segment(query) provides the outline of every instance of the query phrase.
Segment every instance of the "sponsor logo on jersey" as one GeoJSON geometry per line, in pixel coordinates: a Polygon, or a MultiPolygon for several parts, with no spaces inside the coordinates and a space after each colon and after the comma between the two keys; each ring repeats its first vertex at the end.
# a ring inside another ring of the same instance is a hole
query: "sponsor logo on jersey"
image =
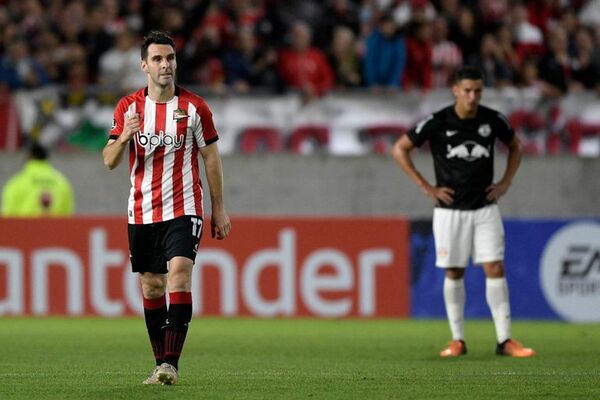
{"type": "Polygon", "coordinates": [[[478,129],[478,133],[483,137],[488,137],[491,133],[491,128],[489,124],[482,124],[484,125],[480,125],[478,129]]]}
{"type": "Polygon", "coordinates": [[[171,146],[177,149],[181,148],[183,144],[184,139],[183,135],[174,136],[166,134],[165,132],[161,131],[157,134],[145,133],[139,131],[136,135],[137,141],[141,146],[145,147],[149,146],[150,148],[154,147],[163,146],[171,146]]]}
{"type": "Polygon", "coordinates": [[[466,141],[461,144],[453,147],[449,143],[447,146],[447,159],[454,158],[462,159],[468,161],[474,161],[484,157],[489,158],[490,156],[490,150],[478,143],[473,141],[466,141]]]}
{"type": "Polygon", "coordinates": [[[173,121],[174,119],[177,123],[178,122],[189,117],[189,116],[186,111],[180,108],[173,110],[173,121]]]}
{"type": "Polygon", "coordinates": [[[600,267],[600,224],[590,221],[573,223],[563,227],[554,234],[547,243],[541,257],[540,274],[540,282],[543,293],[549,304],[556,313],[566,320],[577,322],[600,322],[600,267]]]}
{"type": "Polygon", "coordinates": [[[459,132],[456,130],[447,130],[446,133],[447,136],[449,137],[453,136],[459,132]]]}

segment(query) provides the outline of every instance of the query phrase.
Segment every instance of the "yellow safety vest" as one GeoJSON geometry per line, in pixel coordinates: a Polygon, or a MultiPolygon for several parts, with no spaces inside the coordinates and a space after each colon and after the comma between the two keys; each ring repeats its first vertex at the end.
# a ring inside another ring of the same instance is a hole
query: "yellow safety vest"
{"type": "Polygon", "coordinates": [[[50,163],[44,160],[28,160],[22,169],[5,184],[2,194],[1,215],[7,217],[29,217],[52,216],[71,216],[74,211],[74,199],[71,185],[64,175],[53,167],[50,163]]]}

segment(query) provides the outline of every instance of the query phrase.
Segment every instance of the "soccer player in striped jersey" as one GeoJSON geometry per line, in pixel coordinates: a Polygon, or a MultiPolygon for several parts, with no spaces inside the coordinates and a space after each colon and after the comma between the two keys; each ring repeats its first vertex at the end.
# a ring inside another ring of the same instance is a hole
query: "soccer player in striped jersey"
{"type": "Polygon", "coordinates": [[[104,164],[111,170],[120,164],[124,153],[128,151],[131,187],[128,204],[128,234],[132,271],[138,273],[142,289],[145,320],[156,363],[153,373],[145,380],[144,384],[175,384],[179,378],[178,363],[192,314],[191,275],[203,227],[202,183],[200,179],[199,154],[203,161],[211,197],[211,235],[221,241],[229,235],[231,224],[223,203],[223,176],[220,156],[217,145],[218,136],[213,123],[211,111],[202,98],[174,83],[177,65],[174,41],[166,32],[154,31],[145,36],[141,49],[141,68],[147,77],[147,87],[124,97],[117,104],[108,142],[103,151],[104,164]],[[169,305],[166,300],[166,287],[169,291],[169,305]]]}

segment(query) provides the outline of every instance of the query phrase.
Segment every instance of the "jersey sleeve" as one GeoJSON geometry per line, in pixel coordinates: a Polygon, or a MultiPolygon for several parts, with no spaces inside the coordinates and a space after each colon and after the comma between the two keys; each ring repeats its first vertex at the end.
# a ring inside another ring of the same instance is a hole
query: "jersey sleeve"
{"type": "Polygon", "coordinates": [[[429,138],[433,129],[433,123],[434,117],[432,113],[419,122],[412,128],[407,132],[408,137],[415,146],[419,147],[423,145],[429,138]]]}
{"type": "Polygon", "coordinates": [[[196,142],[199,147],[203,147],[211,144],[215,142],[219,139],[213,120],[212,113],[206,103],[203,102],[198,105],[197,111],[198,115],[198,119],[194,130],[194,134],[196,142]]]}
{"type": "Polygon", "coordinates": [[[127,111],[128,107],[127,103],[126,98],[122,98],[117,105],[115,109],[112,123],[111,128],[109,135],[109,139],[116,140],[123,131],[125,115],[127,111]]]}
{"type": "Polygon", "coordinates": [[[506,116],[499,112],[497,113],[498,121],[498,129],[496,130],[498,139],[504,143],[508,145],[513,139],[515,135],[515,132],[506,116]]]}

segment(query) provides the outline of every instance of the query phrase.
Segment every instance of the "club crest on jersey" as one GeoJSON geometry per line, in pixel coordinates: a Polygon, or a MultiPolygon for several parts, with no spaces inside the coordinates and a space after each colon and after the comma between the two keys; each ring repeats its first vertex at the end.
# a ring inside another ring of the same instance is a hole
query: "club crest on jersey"
{"type": "Polygon", "coordinates": [[[483,137],[488,137],[491,133],[491,128],[489,124],[482,124],[484,125],[480,125],[478,129],[478,133],[483,137]]]}
{"type": "Polygon", "coordinates": [[[174,119],[177,123],[178,122],[189,117],[189,116],[186,111],[180,108],[173,110],[173,121],[174,119]]]}
{"type": "Polygon", "coordinates": [[[138,143],[142,146],[145,147],[149,146],[150,148],[154,147],[165,146],[171,146],[176,149],[178,149],[182,147],[184,139],[183,135],[171,136],[162,131],[157,134],[145,133],[138,131],[137,135],[136,133],[138,143]]]}

